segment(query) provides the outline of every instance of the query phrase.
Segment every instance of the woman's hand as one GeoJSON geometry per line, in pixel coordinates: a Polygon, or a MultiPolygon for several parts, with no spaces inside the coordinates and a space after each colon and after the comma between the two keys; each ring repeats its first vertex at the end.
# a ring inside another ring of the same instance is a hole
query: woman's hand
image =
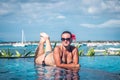
{"type": "Polygon", "coordinates": [[[76,64],[75,67],[75,68],[79,68],[80,66],[80,64],[76,64]]]}
{"type": "Polygon", "coordinates": [[[72,68],[73,73],[74,72],[78,72],[80,69],[80,64],[76,64],[74,68],[72,68]]]}
{"type": "Polygon", "coordinates": [[[80,64],[72,64],[75,66],[71,68],[66,68],[74,72],[78,72],[80,69],[80,64]]]}

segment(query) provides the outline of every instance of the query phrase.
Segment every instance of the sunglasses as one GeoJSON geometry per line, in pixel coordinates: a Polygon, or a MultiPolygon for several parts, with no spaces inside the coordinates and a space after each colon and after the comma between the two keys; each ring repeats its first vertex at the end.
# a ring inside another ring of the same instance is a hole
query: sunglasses
{"type": "Polygon", "coordinates": [[[64,40],[70,41],[72,39],[70,38],[61,38],[62,41],[66,41],[64,40]]]}

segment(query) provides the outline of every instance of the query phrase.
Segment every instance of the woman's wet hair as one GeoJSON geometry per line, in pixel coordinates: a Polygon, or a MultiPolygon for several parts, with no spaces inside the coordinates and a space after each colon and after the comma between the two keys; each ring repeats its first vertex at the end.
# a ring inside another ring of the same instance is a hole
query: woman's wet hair
{"type": "Polygon", "coordinates": [[[61,34],[61,38],[63,34],[66,33],[70,34],[70,38],[72,38],[72,33],[69,31],[65,31],[61,34]]]}

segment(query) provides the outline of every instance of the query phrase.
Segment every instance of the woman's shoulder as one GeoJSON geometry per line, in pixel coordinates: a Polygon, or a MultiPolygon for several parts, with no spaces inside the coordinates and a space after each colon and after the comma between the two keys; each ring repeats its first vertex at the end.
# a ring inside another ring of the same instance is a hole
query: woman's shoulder
{"type": "Polygon", "coordinates": [[[54,48],[60,48],[62,46],[59,45],[54,48]]]}
{"type": "Polygon", "coordinates": [[[61,46],[56,46],[54,50],[61,50],[61,46]]]}

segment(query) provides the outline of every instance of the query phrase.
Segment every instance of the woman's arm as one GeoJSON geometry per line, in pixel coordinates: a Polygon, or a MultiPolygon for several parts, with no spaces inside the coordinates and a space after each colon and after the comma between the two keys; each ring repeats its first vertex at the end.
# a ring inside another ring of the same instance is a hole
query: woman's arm
{"type": "Polygon", "coordinates": [[[69,64],[65,64],[61,62],[62,60],[60,56],[60,48],[59,47],[55,47],[53,56],[54,56],[55,63],[57,67],[66,68],[79,68],[80,65],[78,63],[78,56],[77,52],[79,51],[74,51],[77,53],[74,53],[73,58],[73,63],[69,64]],[[75,59],[75,57],[76,57],[76,58],[75,59]]]}
{"type": "Polygon", "coordinates": [[[79,60],[78,49],[77,50],[76,46],[72,52],[73,56],[73,63],[75,64],[79,64],[79,60]]]}

